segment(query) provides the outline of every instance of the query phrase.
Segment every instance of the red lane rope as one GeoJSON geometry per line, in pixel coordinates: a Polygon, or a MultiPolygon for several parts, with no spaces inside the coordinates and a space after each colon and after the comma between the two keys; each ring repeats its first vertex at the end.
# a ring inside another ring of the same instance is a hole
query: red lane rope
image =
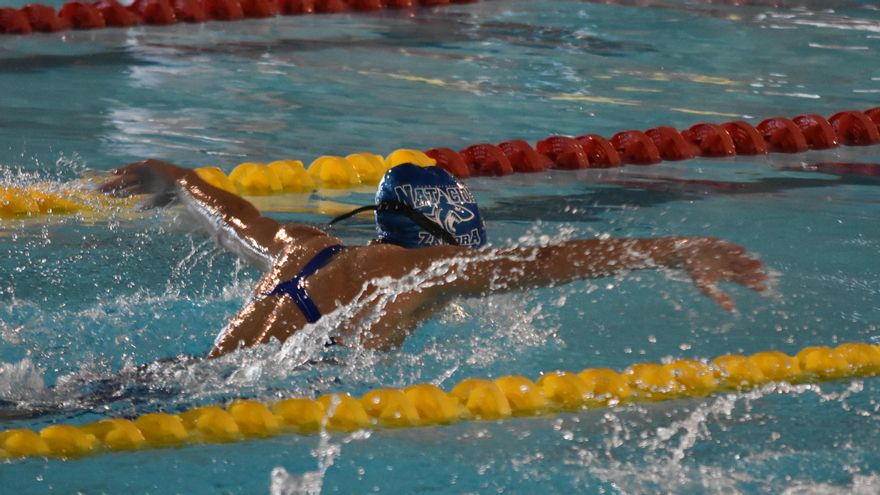
{"type": "Polygon", "coordinates": [[[880,144],[880,106],[863,112],[852,110],[838,112],[828,119],[816,114],[799,115],[791,119],[780,117],[765,119],[755,127],[744,121],[733,121],[720,124],[699,123],[680,131],[672,127],[662,126],[643,131],[627,130],[616,133],[609,139],[597,134],[588,134],[575,137],[554,135],[538,141],[534,148],[524,140],[505,141],[497,145],[486,143],[475,144],[458,151],[447,148],[436,148],[425,151],[438,165],[458,177],[505,175],[513,173],[541,172],[549,168],[564,169],[609,168],[625,165],[652,165],[665,160],[673,161],[704,157],[728,157],[738,155],[758,155],[770,152],[791,153],[834,148],[840,145],[861,146],[880,144]]]}
{"type": "Polygon", "coordinates": [[[122,5],[116,0],[99,0],[93,3],[75,0],[64,4],[57,13],[54,7],[38,4],[31,4],[19,9],[8,7],[0,9],[0,34],[30,34],[34,32],[54,32],[72,29],[96,29],[108,27],[128,27],[142,24],[153,25],[167,25],[179,22],[199,23],[211,20],[228,21],[250,18],[262,18],[285,15],[325,14],[358,11],[374,11],[384,9],[401,9],[475,3],[479,0],[137,0],[128,7],[122,5]]]}

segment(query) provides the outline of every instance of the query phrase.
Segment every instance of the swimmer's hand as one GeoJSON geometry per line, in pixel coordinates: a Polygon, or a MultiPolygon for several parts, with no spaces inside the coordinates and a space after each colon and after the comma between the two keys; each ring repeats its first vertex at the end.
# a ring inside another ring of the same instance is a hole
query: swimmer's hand
{"type": "Polygon", "coordinates": [[[178,180],[193,172],[191,170],[157,160],[148,159],[120,167],[111,171],[112,178],[100,186],[100,191],[116,196],[123,197],[142,194],[150,194],[150,199],[145,207],[159,207],[164,206],[175,200],[178,180]]]}
{"type": "Polygon", "coordinates": [[[683,238],[667,238],[652,251],[651,256],[655,262],[667,267],[685,270],[701,292],[712,299],[728,311],[735,309],[732,298],[716,286],[717,282],[728,281],[737,283],[753,290],[761,292],[767,289],[767,276],[762,270],[763,264],[747,252],[745,248],[729,242],[710,237],[699,237],[683,238]]]}

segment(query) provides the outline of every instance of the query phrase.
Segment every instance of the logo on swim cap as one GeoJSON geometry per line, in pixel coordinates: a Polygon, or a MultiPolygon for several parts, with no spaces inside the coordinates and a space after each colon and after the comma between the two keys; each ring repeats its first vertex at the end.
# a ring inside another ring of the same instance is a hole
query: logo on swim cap
{"type": "MultiPolygon", "coordinates": [[[[390,201],[402,203],[416,210],[448,232],[455,238],[459,245],[477,248],[485,245],[485,230],[475,198],[464,184],[440,167],[421,167],[411,164],[403,164],[392,168],[383,177],[379,185],[376,197],[377,204],[390,201]]],[[[378,238],[383,241],[407,247],[420,247],[444,244],[443,240],[434,235],[405,215],[380,209],[375,212],[378,238]]]]}

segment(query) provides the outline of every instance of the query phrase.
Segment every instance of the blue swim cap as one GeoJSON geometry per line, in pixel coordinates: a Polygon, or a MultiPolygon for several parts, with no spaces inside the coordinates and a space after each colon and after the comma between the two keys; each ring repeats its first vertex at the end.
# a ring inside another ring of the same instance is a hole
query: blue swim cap
{"type": "MultiPolygon", "coordinates": [[[[467,187],[446,171],[439,167],[421,167],[411,164],[401,164],[387,171],[379,184],[376,196],[376,204],[401,203],[417,211],[452,235],[459,245],[477,248],[483,246],[486,241],[484,226],[476,201],[467,187]]],[[[391,209],[378,208],[375,213],[379,240],[409,248],[421,247],[444,244],[443,239],[431,233],[407,216],[391,209]]]]}

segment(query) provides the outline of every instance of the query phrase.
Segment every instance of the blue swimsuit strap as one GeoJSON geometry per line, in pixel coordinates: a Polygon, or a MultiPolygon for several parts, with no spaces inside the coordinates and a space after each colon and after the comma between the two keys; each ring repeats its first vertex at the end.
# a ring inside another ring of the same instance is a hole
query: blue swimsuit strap
{"type": "Polygon", "coordinates": [[[341,245],[334,245],[323,249],[314,256],[303,268],[296,276],[289,280],[278,284],[275,289],[265,295],[288,295],[301,310],[309,323],[316,323],[322,316],[318,308],[308,294],[305,288],[305,283],[306,279],[328,263],[332,258],[336,254],[345,248],[341,245]]]}

